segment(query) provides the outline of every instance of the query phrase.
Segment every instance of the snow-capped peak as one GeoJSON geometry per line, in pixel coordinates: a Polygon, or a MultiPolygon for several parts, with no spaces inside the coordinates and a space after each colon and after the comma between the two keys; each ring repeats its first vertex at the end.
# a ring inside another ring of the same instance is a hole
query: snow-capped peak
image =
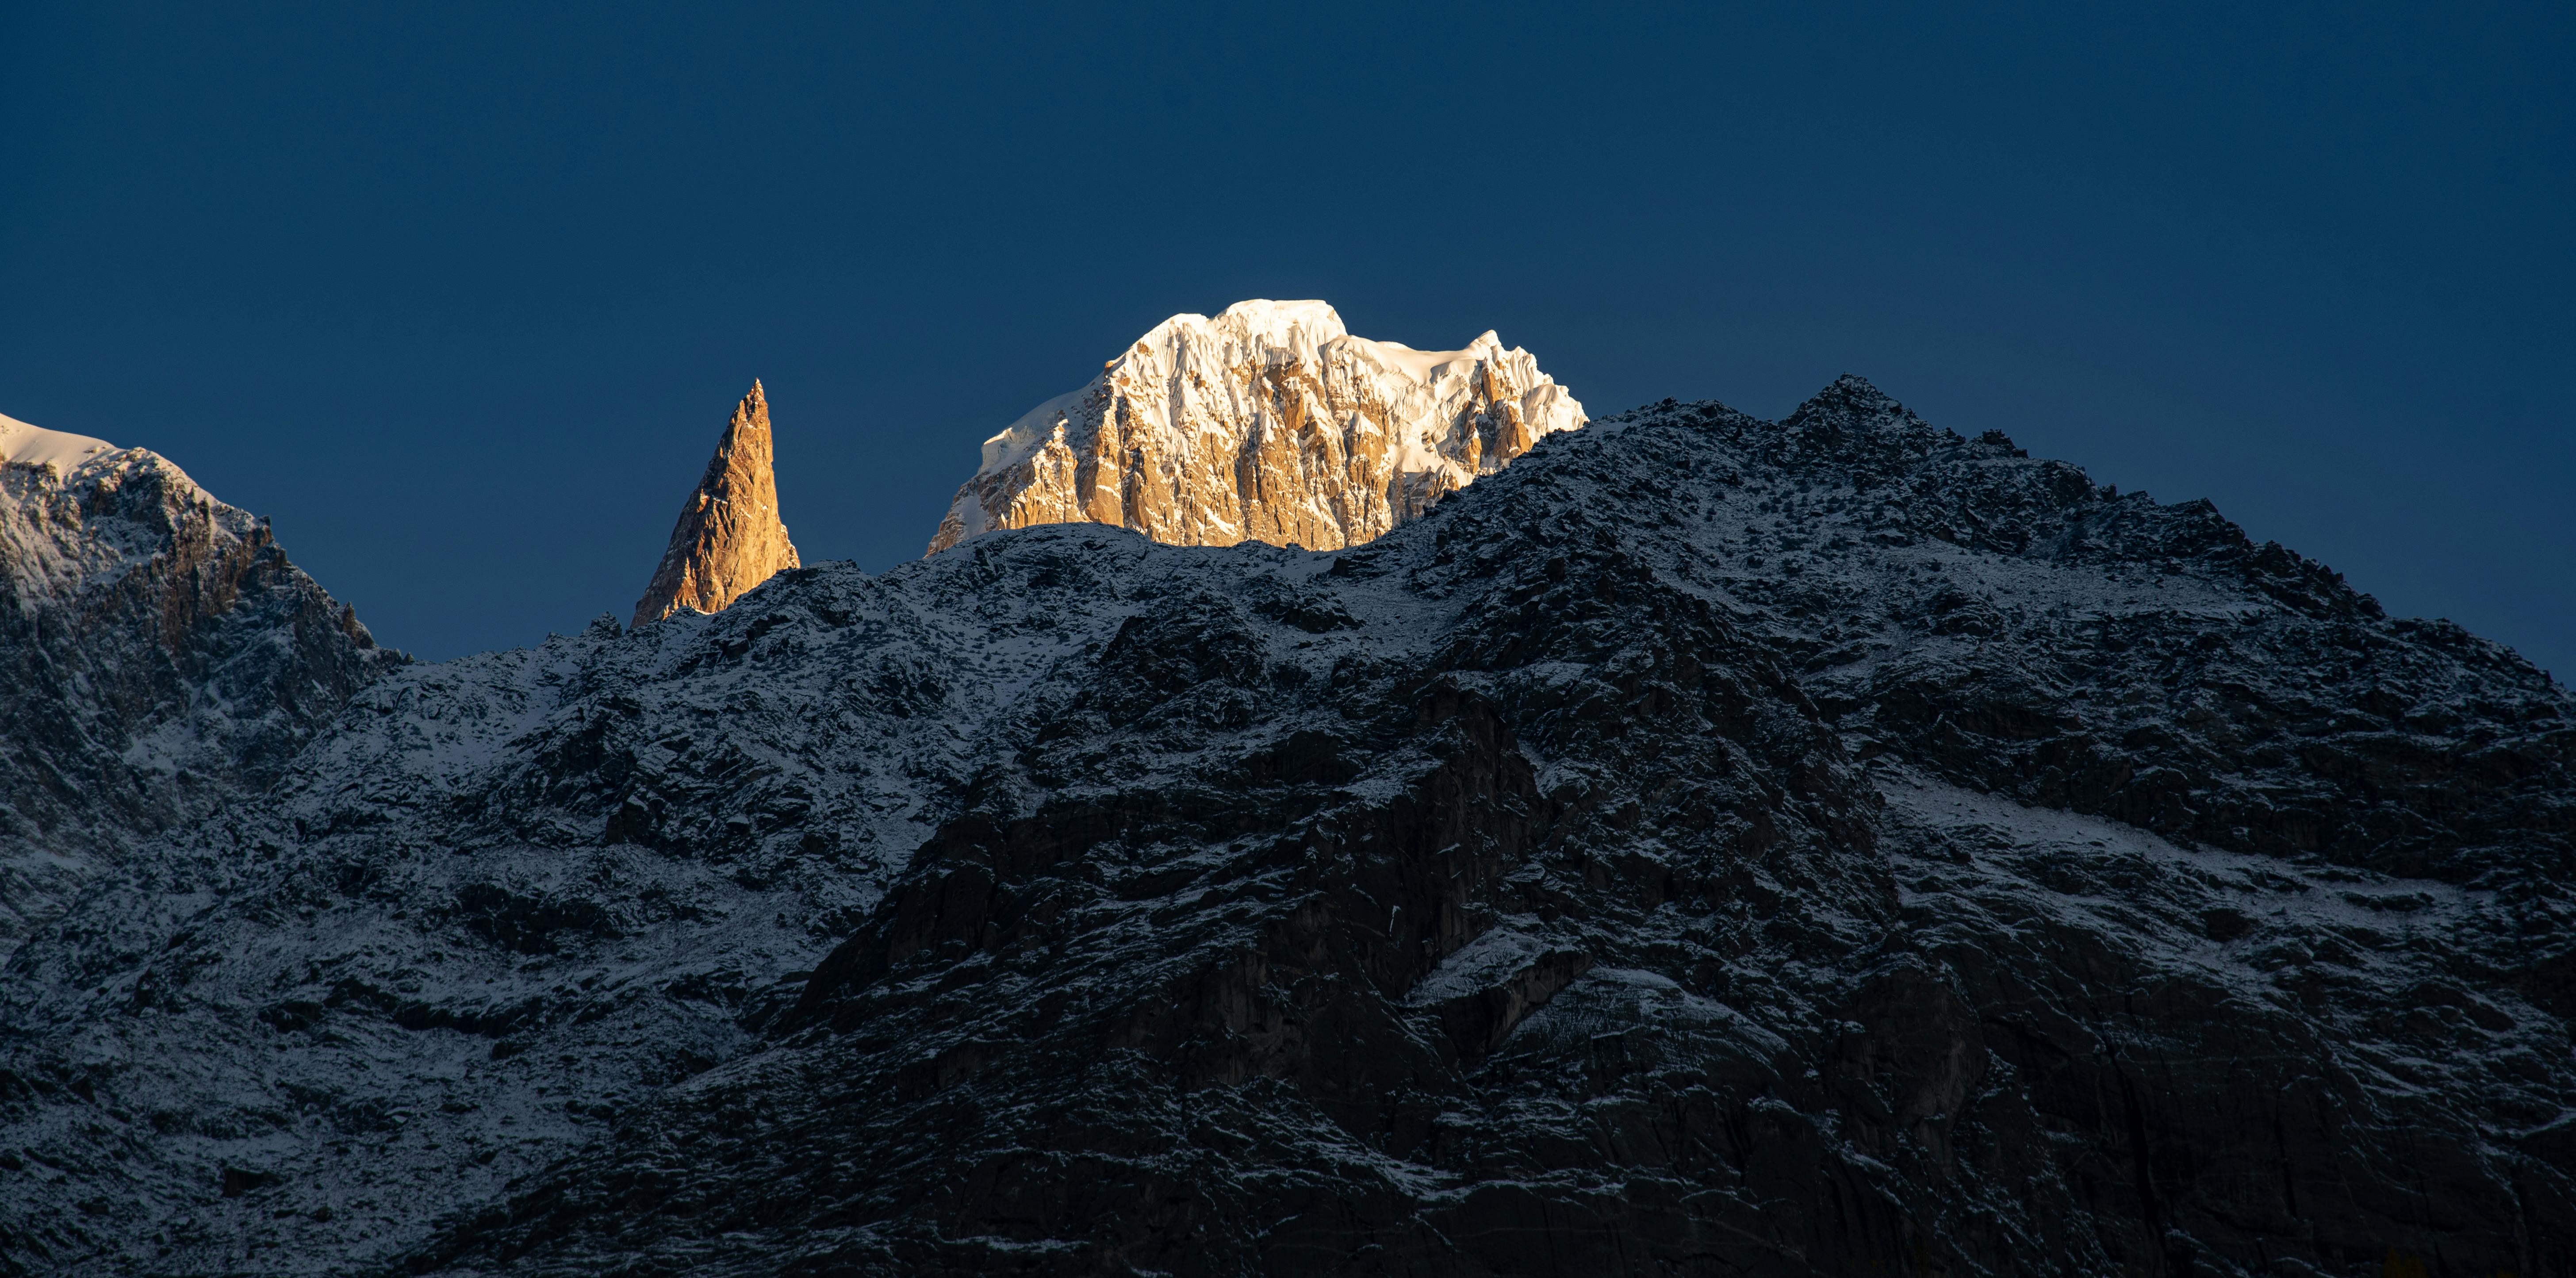
{"type": "Polygon", "coordinates": [[[0,414],[0,464],[39,466],[51,465],[65,473],[90,458],[119,450],[112,443],[91,437],[46,429],[0,414]]]}
{"type": "Polygon", "coordinates": [[[931,546],[932,553],[983,531],[1058,522],[1112,522],[1166,543],[1223,545],[1251,539],[1332,549],[1365,542],[1521,454],[1542,435],[1583,425],[1583,408],[1518,348],[1506,348],[1491,329],[1457,350],[1427,350],[1350,335],[1337,311],[1326,302],[1255,299],[1237,303],[1213,319],[1194,313],[1171,316],[1111,359],[1087,386],[1044,402],[983,444],[980,469],[961,489],[931,546]]]}

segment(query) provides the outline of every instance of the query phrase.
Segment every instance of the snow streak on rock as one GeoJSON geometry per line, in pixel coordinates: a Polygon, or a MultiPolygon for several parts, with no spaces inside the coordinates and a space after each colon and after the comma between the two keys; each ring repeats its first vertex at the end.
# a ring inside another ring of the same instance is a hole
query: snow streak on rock
{"type": "Polygon", "coordinates": [[[632,625],[641,626],[683,609],[715,614],[778,572],[800,566],[800,559],[779,516],[770,419],[763,388],[757,380],[730,417],[703,478],[681,509],[665,554],[633,614],[632,625]]]}
{"type": "Polygon", "coordinates": [[[1177,314],[1142,337],[1084,388],[1048,401],[984,444],[982,467],[960,490],[928,549],[932,554],[987,530],[1087,521],[1127,528],[1169,545],[1229,545],[1248,540],[1326,550],[1360,545],[1524,453],[1540,436],[1582,426],[1584,409],[1518,348],[1505,349],[1490,330],[1457,351],[1426,351],[1350,336],[1333,308],[1321,302],[1239,302],[1214,319],[1177,314]]]}

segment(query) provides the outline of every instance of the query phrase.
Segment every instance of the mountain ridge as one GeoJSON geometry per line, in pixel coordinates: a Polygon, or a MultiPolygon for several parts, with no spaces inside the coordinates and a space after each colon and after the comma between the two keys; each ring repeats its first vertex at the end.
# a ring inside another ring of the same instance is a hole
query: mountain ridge
{"type": "Polygon", "coordinates": [[[2248,539],[2204,502],[2163,506],[1986,436],[1958,436],[1848,377],[1776,423],[1673,400],[1566,431],[1370,544],[1340,551],[1169,546],[1091,523],[1018,529],[870,576],[840,562],[784,571],[725,610],[398,672],[370,685],[265,800],[182,836],[10,959],[0,998],[0,1140],[28,1187],[0,1207],[0,1255],[47,1273],[388,1270],[416,1272],[1274,1272],[2352,1272],[2399,1262],[2551,1275],[2576,1267],[2570,947],[2576,705],[2528,662],[2451,626],[2391,619],[2320,564],[2248,539]]]}

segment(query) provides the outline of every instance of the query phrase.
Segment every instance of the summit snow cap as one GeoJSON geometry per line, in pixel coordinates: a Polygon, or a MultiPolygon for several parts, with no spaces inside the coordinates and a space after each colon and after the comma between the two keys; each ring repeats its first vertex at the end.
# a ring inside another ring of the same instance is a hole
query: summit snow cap
{"type": "Polygon", "coordinates": [[[66,472],[92,457],[116,451],[115,445],[96,438],[45,429],[0,414],[0,464],[39,466],[51,465],[66,472]]]}
{"type": "Polygon", "coordinates": [[[982,465],[959,491],[928,549],[932,554],[982,532],[1060,522],[1097,522],[1121,526],[1171,544],[1224,545],[1251,540],[1329,550],[1365,543],[1523,453],[1543,435],[1584,425],[1583,406],[1537,367],[1532,356],[1487,330],[1458,350],[1429,351],[1351,336],[1334,308],[1321,301],[1248,300],[1215,317],[1184,313],[1164,321],[1111,360],[1088,385],[1038,406],[983,444],[982,465]]]}
{"type": "Polygon", "coordinates": [[[719,612],[779,571],[800,567],[800,559],[779,516],[770,419],[763,388],[757,380],[730,417],[702,480],[684,504],[665,553],[634,614],[633,625],[642,626],[684,608],[706,613],[719,612]]]}

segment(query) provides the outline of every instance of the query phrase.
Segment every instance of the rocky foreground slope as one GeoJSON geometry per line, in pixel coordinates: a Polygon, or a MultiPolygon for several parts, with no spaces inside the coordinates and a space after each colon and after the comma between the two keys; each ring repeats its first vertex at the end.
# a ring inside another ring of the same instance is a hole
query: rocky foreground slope
{"type": "Polygon", "coordinates": [[[0,946],[1,955],[63,910],[84,887],[114,868],[137,841],[205,816],[240,793],[265,789],[356,689],[405,658],[377,646],[356,617],[289,562],[262,519],[217,501],[157,453],[0,418],[0,706],[0,946]]]}
{"type": "Polygon", "coordinates": [[[1167,545],[1231,545],[1247,540],[1328,550],[1363,544],[1524,453],[1540,436],[1583,425],[1583,408],[1520,348],[1506,349],[1490,330],[1456,351],[1426,351],[1349,335],[1336,311],[1324,302],[1251,300],[1232,305],[1215,319],[1189,313],[1168,318],[1116,357],[1088,385],[1040,405],[984,444],[981,467],[960,490],[928,547],[931,554],[985,531],[1067,522],[1093,522],[1132,529],[1167,545]]]}
{"type": "Polygon", "coordinates": [[[179,837],[18,951],[0,982],[0,1257],[26,1273],[789,1273],[2558,1274],[2576,1272],[2576,954],[2570,698],[2514,654],[2444,624],[2393,620],[2318,564],[2247,539],[2202,502],[2165,507],[1986,437],[1962,439],[1848,378],[1779,423],[1673,402],[1542,439],[1521,462],[1354,551],[1170,547],[1089,523],[986,536],[876,578],[836,564],[785,572],[726,611],[394,673],[366,688],[266,798],[179,837]]]}

